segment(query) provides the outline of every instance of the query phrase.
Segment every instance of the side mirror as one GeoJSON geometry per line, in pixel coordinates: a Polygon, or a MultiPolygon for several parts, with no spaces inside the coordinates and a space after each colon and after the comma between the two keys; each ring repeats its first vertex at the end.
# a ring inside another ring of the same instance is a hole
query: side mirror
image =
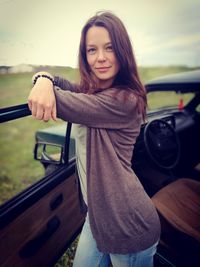
{"type": "Polygon", "coordinates": [[[63,146],[57,144],[45,143],[41,142],[37,142],[35,145],[34,154],[34,159],[37,160],[38,160],[43,163],[55,164],[59,164],[64,163],[63,160],[64,156],[63,158],[64,151],[63,146]]]}

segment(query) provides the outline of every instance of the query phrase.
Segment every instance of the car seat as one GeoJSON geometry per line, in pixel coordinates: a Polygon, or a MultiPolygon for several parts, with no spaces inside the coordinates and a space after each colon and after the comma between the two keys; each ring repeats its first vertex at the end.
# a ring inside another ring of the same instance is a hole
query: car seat
{"type": "Polygon", "coordinates": [[[159,215],[160,219],[162,232],[161,235],[160,244],[167,249],[173,259],[175,260],[176,264],[175,266],[188,267],[200,266],[200,182],[198,181],[187,178],[181,178],[169,184],[158,191],[152,198],[152,200],[155,205],[159,215]]]}

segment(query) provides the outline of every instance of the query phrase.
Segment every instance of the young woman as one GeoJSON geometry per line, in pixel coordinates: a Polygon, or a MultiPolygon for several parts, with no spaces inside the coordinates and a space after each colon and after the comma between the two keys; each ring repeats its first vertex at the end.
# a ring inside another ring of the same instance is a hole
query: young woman
{"type": "Polygon", "coordinates": [[[77,165],[82,196],[82,201],[87,209],[87,217],[79,241],[74,262],[74,267],[110,266],[111,262],[114,267],[122,266],[153,267],[153,259],[160,234],[160,224],[156,210],[151,200],[146,193],[131,167],[131,161],[135,142],[140,130],[141,123],[145,119],[146,101],[145,90],[139,78],[137,68],[130,41],[126,30],[120,19],[110,12],[103,12],[96,15],[88,20],[82,31],[80,43],[79,58],[80,84],[75,85],[59,77],[54,77],[48,73],[41,72],[34,75],[33,80],[34,85],[28,98],[29,108],[36,119],[47,121],[51,118],[55,120],[57,116],[62,119],[76,124],[76,143],[77,165]]]}

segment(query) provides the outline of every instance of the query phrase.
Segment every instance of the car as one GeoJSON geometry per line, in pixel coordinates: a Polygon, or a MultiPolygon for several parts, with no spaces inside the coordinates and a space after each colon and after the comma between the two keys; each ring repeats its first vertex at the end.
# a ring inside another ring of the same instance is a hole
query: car
{"type": "MultiPolygon", "coordinates": [[[[200,70],[194,70],[160,77],[150,81],[145,84],[147,92],[149,107],[146,120],[143,124],[136,142],[132,159],[132,168],[137,175],[147,193],[157,208],[161,223],[161,237],[155,257],[155,267],[165,266],[190,267],[200,266],[200,259],[199,255],[200,247],[200,151],[200,70]]],[[[11,199],[2,204],[0,211],[0,226],[1,230],[0,239],[0,266],[53,266],[59,258],[80,233],[85,219],[85,214],[81,213],[78,201],[77,179],[75,173],[75,141],[72,123],[68,122],[36,131],[35,136],[34,159],[40,162],[44,168],[45,174],[43,178],[11,199]]],[[[0,109],[0,121],[4,122],[31,115],[27,104],[0,109]]]]}

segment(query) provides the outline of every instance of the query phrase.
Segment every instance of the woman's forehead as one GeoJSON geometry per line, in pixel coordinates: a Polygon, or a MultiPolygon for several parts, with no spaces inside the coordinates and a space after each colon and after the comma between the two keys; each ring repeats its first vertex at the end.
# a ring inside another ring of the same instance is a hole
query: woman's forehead
{"type": "Polygon", "coordinates": [[[89,46],[100,44],[104,44],[111,43],[111,39],[108,30],[104,27],[97,26],[93,26],[89,28],[86,34],[86,45],[89,46]]]}

